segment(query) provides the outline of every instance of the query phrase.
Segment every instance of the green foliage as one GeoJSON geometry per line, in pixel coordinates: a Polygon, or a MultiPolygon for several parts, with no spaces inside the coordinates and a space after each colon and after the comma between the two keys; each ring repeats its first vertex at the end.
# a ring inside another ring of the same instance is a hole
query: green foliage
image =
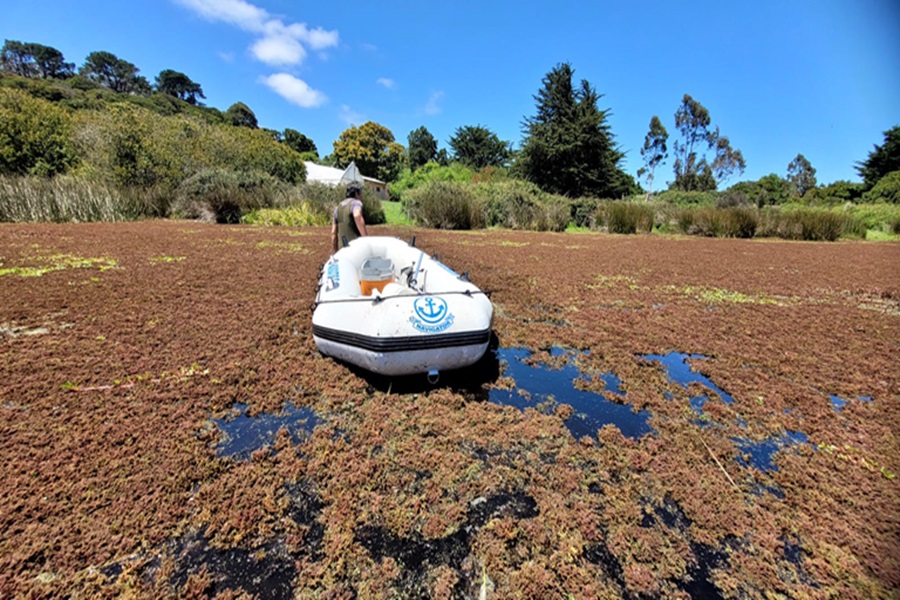
{"type": "MultiPolygon", "coordinates": [[[[312,155],[318,160],[318,151],[314,142],[305,135],[291,128],[286,128],[283,133],[284,143],[295,151],[305,155],[312,155]]],[[[304,160],[309,160],[308,158],[304,157],[304,160]]]]}
{"type": "Polygon", "coordinates": [[[639,177],[646,176],[650,193],[652,191],[652,187],[655,174],[655,168],[668,156],[667,145],[668,133],[658,116],[654,115],[651,119],[649,126],[649,130],[644,142],[641,152],[645,165],[638,173],[639,177]]]}
{"type": "Polygon", "coordinates": [[[71,118],[68,112],[46,101],[34,98],[18,90],[0,88],[0,173],[11,174],[51,175],[68,171],[76,162],[70,139],[71,118]]]}
{"type": "Polygon", "coordinates": [[[410,170],[414,171],[437,158],[437,142],[433,135],[423,126],[421,126],[408,134],[408,160],[410,170]]]}
{"type": "Polygon", "coordinates": [[[843,180],[839,180],[830,184],[811,189],[803,196],[802,200],[804,204],[817,206],[843,204],[846,203],[856,203],[861,200],[864,190],[864,184],[858,184],[843,180]]]}
{"type": "Polygon", "coordinates": [[[831,210],[839,211],[850,216],[861,223],[866,230],[875,231],[881,231],[887,233],[891,232],[893,225],[900,217],[900,204],[876,203],[868,203],[853,205],[849,204],[834,208],[831,210]]]}
{"type": "Polygon", "coordinates": [[[407,191],[422,186],[431,181],[453,181],[463,183],[472,182],[474,173],[471,169],[459,163],[452,163],[443,167],[436,162],[429,162],[413,172],[408,169],[401,172],[397,181],[390,185],[391,198],[405,202],[407,191]]]}
{"type": "Polygon", "coordinates": [[[771,208],[763,210],[761,214],[760,225],[757,235],[767,237],[778,237],[786,239],[814,241],[835,241],[845,233],[859,235],[860,230],[864,231],[859,222],[851,216],[825,208],[819,208],[793,205],[777,209],[771,208]]]}
{"type": "Polygon", "coordinates": [[[884,143],[880,146],[876,145],[865,160],[857,163],[856,169],[864,181],[864,189],[868,190],[875,186],[883,177],[892,172],[900,170],[900,126],[895,126],[884,132],[884,143]]]}
{"type": "Polygon", "coordinates": [[[500,167],[507,164],[511,156],[511,143],[500,140],[497,135],[485,127],[479,126],[466,126],[458,128],[450,139],[449,144],[454,154],[455,159],[467,166],[474,169],[483,169],[487,167],[500,167]]]}
{"type": "Polygon", "coordinates": [[[89,54],[86,58],[85,62],[79,70],[79,74],[115,92],[122,93],[150,94],[150,85],[144,77],[138,75],[139,70],[134,64],[119,58],[110,52],[98,51],[89,54]]]}
{"type": "Polygon", "coordinates": [[[883,177],[867,192],[863,196],[863,202],[883,202],[893,204],[900,204],[900,169],[889,173],[883,177]]]}
{"type": "Polygon", "coordinates": [[[198,98],[206,99],[201,87],[198,83],[192,81],[188,76],[183,73],[169,69],[164,69],[156,78],[156,88],[160,93],[175,97],[188,103],[194,105],[198,104],[198,98]]]}
{"type": "Polygon", "coordinates": [[[224,113],[225,121],[236,127],[244,127],[252,129],[256,129],[258,126],[257,118],[253,111],[245,104],[241,102],[235,102],[224,113]]]}
{"type": "Polygon", "coordinates": [[[727,190],[734,194],[741,194],[751,203],[760,208],[764,206],[785,204],[790,200],[792,191],[790,182],[773,173],[765,176],[754,182],[739,182],[727,190]]]}
{"type": "Polygon", "coordinates": [[[719,182],[723,181],[735,172],[742,173],[746,165],[741,152],[732,148],[728,138],[720,134],[719,128],[711,129],[711,118],[707,109],[688,94],[684,94],[681,104],[675,114],[676,127],[681,135],[681,139],[675,141],[674,148],[676,159],[674,165],[675,181],[671,184],[672,189],[687,191],[711,191],[716,189],[719,182]],[[706,156],[710,150],[714,152],[711,163],[706,156]]]}
{"type": "Polygon", "coordinates": [[[434,180],[410,190],[406,195],[404,205],[409,215],[421,226],[439,229],[457,229],[466,230],[484,225],[479,208],[470,187],[462,183],[450,181],[438,181],[434,180]]]}
{"type": "Polygon", "coordinates": [[[407,226],[414,225],[414,221],[409,216],[403,208],[400,202],[390,201],[381,203],[385,214],[385,223],[389,225],[402,225],[407,226]]]}
{"type": "Polygon", "coordinates": [[[184,181],[177,190],[174,208],[175,213],[186,218],[198,218],[219,223],[239,223],[243,214],[255,210],[274,207],[278,204],[277,196],[285,194],[284,185],[271,176],[260,172],[239,172],[221,169],[207,169],[199,172],[184,181]]]}
{"type": "Polygon", "coordinates": [[[753,238],[759,226],[759,215],[756,209],[743,206],[724,208],[708,206],[679,207],[676,217],[679,230],[686,234],[713,237],[724,237],[753,238]]]}
{"type": "Polygon", "coordinates": [[[808,191],[816,187],[816,171],[811,164],[802,154],[798,154],[788,165],[787,178],[790,183],[792,190],[792,195],[796,197],[801,197],[808,191]]]}
{"type": "Polygon", "coordinates": [[[0,69],[24,77],[37,77],[47,79],[64,79],[70,77],[74,74],[74,64],[65,62],[63,54],[57,49],[36,43],[25,43],[13,40],[6,40],[0,52],[0,69]]]}
{"type": "Polygon", "coordinates": [[[634,234],[639,231],[648,233],[652,231],[655,218],[655,212],[653,207],[646,203],[642,203],[626,201],[608,201],[601,204],[600,211],[602,221],[606,226],[609,233],[622,234],[634,234]]]}
{"type": "Polygon", "coordinates": [[[667,190],[654,196],[655,201],[665,203],[669,203],[679,205],[715,205],[718,195],[712,191],[693,191],[667,190]]]}
{"type": "Polygon", "coordinates": [[[376,178],[389,183],[396,179],[402,167],[405,152],[403,146],[395,142],[393,134],[389,129],[377,123],[370,121],[359,127],[352,127],[342,132],[338,140],[334,142],[334,160],[339,168],[345,168],[354,161],[363,175],[376,178]]]}
{"type": "Polygon", "coordinates": [[[566,197],[544,194],[535,184],[521,180],[512,179],[503,181],[479,183],[471,187],[482,216],[481,221],[488,227],[494,226],[515,229],[543,231],[564,231],[570,220],[570,208],[566,197]]]}
{"type": "Polygon", "coordinates": [[[271,226],[289,226],[293,227],[320,226],[328,224],[327,216],[320,212],[313,210],[307,203],[283,208],[276,208],[252,210],[241,219],[243,223],[252,225],[271,226]]]}
{"type": "Polygon", "coordinates": [[[534,183],[547,192],[573,197],[586,196],[617,198],[629,193],[628,180],[623,177],[619,165],[624,155],[614,144],[614,137],[608,122],[609,110],[599,110],[597,105],[601,96],[585,79],[577,89],[572,85],[573,69],[567,62],[552,69],[542,80],[543,86],[536,95],[537,115],[525,119],[525,136],[516,163],[516,170],[524,178],[534,183]]]}

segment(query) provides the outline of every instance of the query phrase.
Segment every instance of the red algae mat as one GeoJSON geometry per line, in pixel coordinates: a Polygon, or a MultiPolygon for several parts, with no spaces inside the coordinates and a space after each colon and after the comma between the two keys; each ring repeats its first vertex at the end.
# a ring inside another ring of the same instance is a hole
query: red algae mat
{"type": "Polygon", "coordinates": [[[900,454],[897,441],[900,326],[900,245],[893,243],[812,243],[499,231],[453,232],[374,226],[373,233],[410,238],[493,295],[495,345],[482,367],[432,386],[380,382],[319,354],[311,337],[311,303],[330,242],[325,228],[265,228],[153,221],[123,224],[0,225],[0,597],[520,598],[717,597],[890,598],[900,594],[900,454]],[[573,410],[560,394],[554,407],[519,409],[489,400],[490,391],[517,387],[498,357],[509,348],[528,349],[531,363],[559,369],[563,348],[582,374],[576,386],[648,414],[651,433],[631,439],[610,424],[576,440],[565,425],[573,410]],[[219,452],[227,436],[218,426],[245,410],[244,419],[279,413],[288,406],[316,414],[316,426],[302,439],[283,429],[242,458],[219,452]],[[653,356],[674,353],[725,393],[719,396],[697,382],[681,386],[653,356]],[[754,459],[752,448],[776,444],[767,468],[754,459]],[[608,394],[601,373],[615,373],[622,393],[608,394]],[[691,399],[709,396],[699,412],[691,399]]]}

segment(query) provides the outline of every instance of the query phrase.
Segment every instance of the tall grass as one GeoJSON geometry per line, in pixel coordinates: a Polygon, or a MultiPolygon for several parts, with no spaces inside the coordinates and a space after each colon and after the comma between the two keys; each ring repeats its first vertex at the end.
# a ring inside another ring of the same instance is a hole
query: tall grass
{"type": "Polygon", "coordinates": [[[142,193],[123,193],[112,185],[89,181],[70,176],[59,176],[54,178],[34,177],[0,177],[0,222],[83,222],[136,220],[145,216],[166,216],[153,213],[166,210],[165,201],[150,191],[142,193]]]}
{"type": "Polygon", "coordinates": [[[598,212],[600,219],[606,226],[609,233],[626,234],[634,234],[639,231],[648,233],[652,231],[655,219],[655,212],[652,206],[645,203],[622,201],[610,201],[602,204],[598,212]]]}

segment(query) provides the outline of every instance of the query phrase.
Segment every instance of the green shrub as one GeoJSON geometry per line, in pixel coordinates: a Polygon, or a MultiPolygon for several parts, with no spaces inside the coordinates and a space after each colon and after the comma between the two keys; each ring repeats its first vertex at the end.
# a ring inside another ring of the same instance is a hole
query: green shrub
{"type": "Polygon", "coordinates": [[[571,200],[567,199],[570,209],[570,218],[576,227],[596,228],[598,212],[603,202],[597,198],[587,197],[580,197],[571,200]]]}
{"type": "Polygon", "coordinates": [[[70,136],[71,120],[68,112],[45,100],[37,99],[19,90],[0,88],[0,173],[24,175],[28,174],[46,176],[67,172],[76,162],[70,136]]]}
{"type": "Polygon", "coordinates": [[[863,195],[863,201],[872,203],[881,202],[892,204],[900,204],[900,171],[892,171],[883,177],[876,183],[874,187],[863,195]]]}
{"type": "Polygon", "coordinates": [[[600,213],[609,233],[628,234],[634,234],[640,231],[648,233],[652,230],[655,218],[655,209],[647,203],[639,203],[623,201],[606,201],[601,206],[600,213]]]}
{"type": "Polygon", "coordinates": [[[263,208],[271,208],[279,204],[277,197],[285,193],[284,184],[280,183],[271,176],[260,172],[239,172],[220,169],[208,169],[199,172],[183,182],[177,190],[174,210],[179,216],[220,223],[239,223],[243,214],[263,208]]]}
{"type": "Polygon", "coordinates": [[[471,229],[474,221],[480,226],[478,213],[482,212],[477,205],[469,186],[458,182],[444,181],[431,181],[421,186],[410,190],[404,195],[404,204],[408,212],[414,220],[422,226],[440,229],[471,229]]]}
{"type": "Polygon", "coordinates": [[[862,198],[864,189],[863,184],[852,183],[848,181],[841,180],[830,184],[813,188],[806,192],[802,198],[804,204],[815,206],[840,205],[847,203],[858,203],[862,198]]]}
{"type": "Polygon", "coordinates": [[[703,192],[698,191],[667,190],[653,195],[653,202],[664,202],[679,205],[714,205],[718,196],[716,192],[712,191],[703,192]]]}
{"type": "Polygon", "coordinates": [[[748,239],[754,237],[759,223],[759,217],[756,209],[743,206],[736,206],[736,207],[717,209],[721,211],[723,219],[723,234],[728,237],[732,237],[748,239]]]}
{"type": "Polygon", "coordinates": [[[446,166],[442,166],[432,161],[413,171],[406,169],[401,172],[397,181],[390,184],[391,199],[403,202],[407,191],[420,187],[432,181],[449,181],[461,183],[471,183],[473,178],[473,171],[460,163],[455,162],[446,166]]]}
{"type": "Polygon", "coordinates": [[[254,225],[275,226],[316,226],[329,224],[329,220],[324,214],[313,209],[307,203],[283,208],[260,209],[251,211],[241,219],[243,223],[254,225]]]}
{"type": "Polygon", "coordinates": [[[843,234],[858,235],[866,230],[860,221],[847,214],[824,208],[809,207],[793,205],[784,207],[779,210],[771,209],[763,211],[760,228],[758,234],[762,236],[780,237],[786,239],[814,241],[835,241],[843,234]]]}

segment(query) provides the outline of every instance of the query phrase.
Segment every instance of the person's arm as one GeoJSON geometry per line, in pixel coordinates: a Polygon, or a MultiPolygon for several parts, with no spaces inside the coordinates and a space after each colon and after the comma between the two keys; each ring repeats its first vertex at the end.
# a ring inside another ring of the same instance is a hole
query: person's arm
{"type": "Polygon", "coordinates": [[[367,236],[366,224],[363,216],[362,211],[359,207],[353,210],[353,216],[359,232],[360,236],[367,236]]]}
{"type": "Polygon", "coordinates": [[[338,250],[338,225],[336,221],[333,221],[332,224],[331,234],[332,246],[332,254],[336,253],[338,250]]]}

